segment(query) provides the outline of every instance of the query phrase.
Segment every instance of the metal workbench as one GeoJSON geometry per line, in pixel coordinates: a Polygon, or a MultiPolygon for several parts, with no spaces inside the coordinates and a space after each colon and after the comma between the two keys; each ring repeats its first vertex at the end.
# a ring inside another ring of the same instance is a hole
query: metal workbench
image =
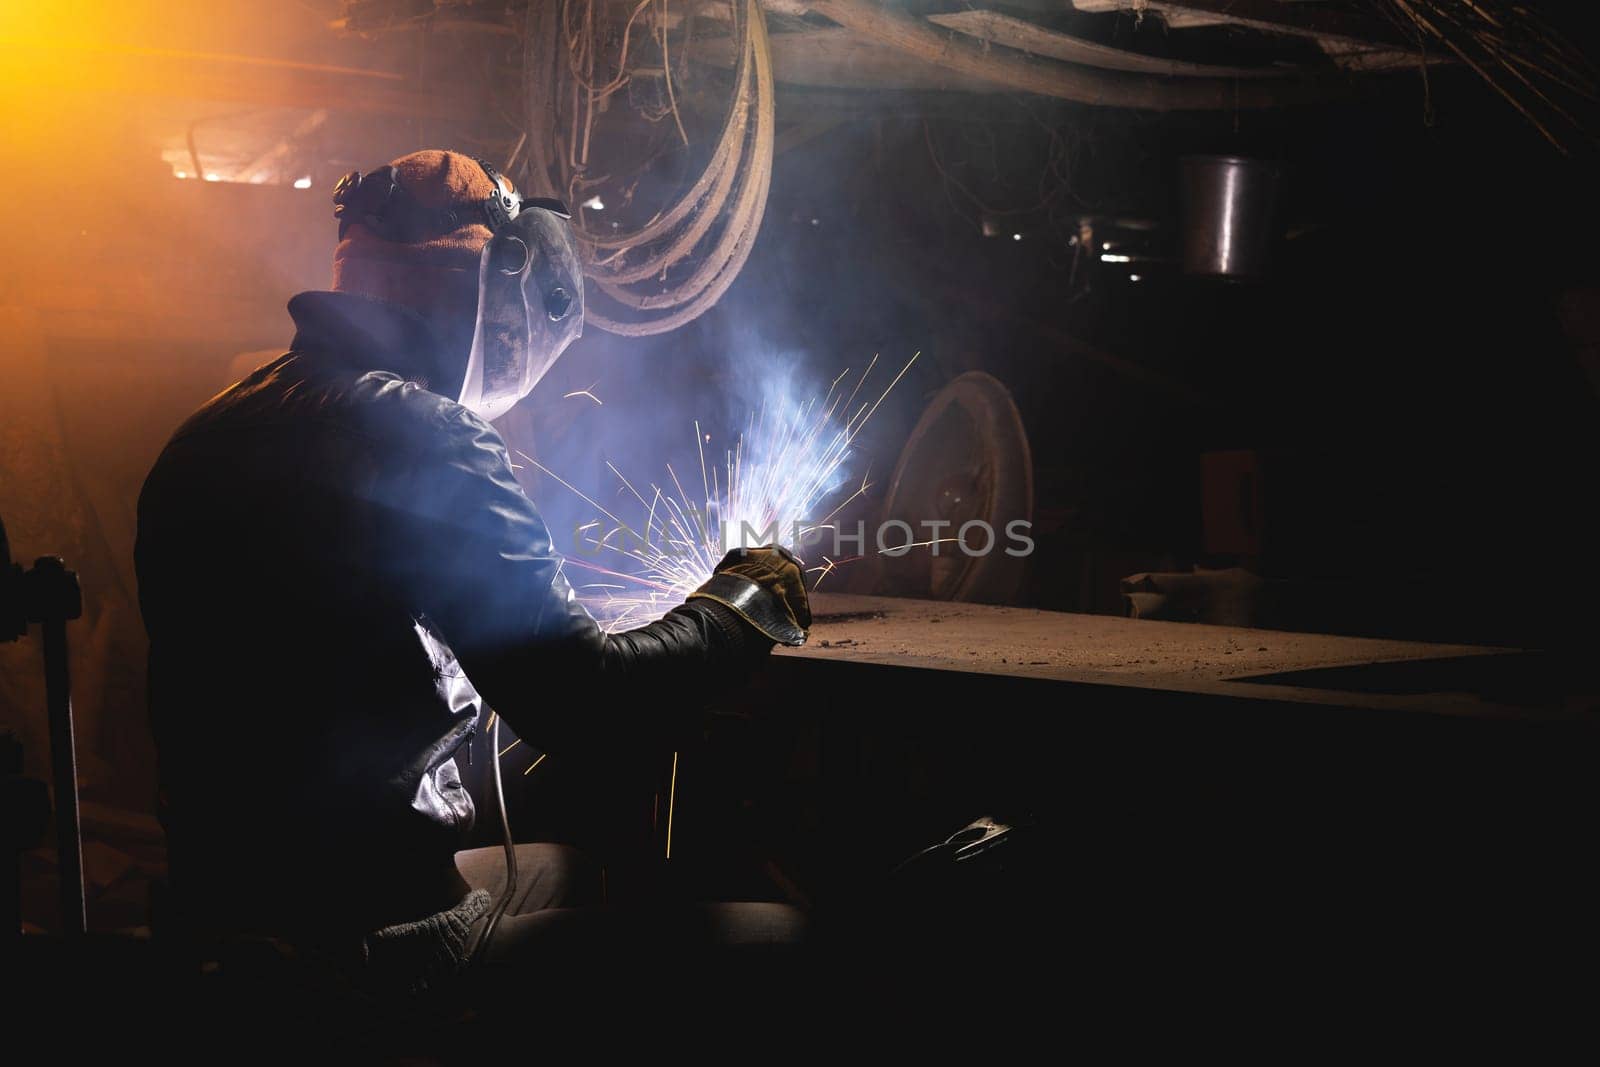
{"type": "Polygon", "coordinates": [[[1096,880],[1095,906],[1123,909],[1148,892],[1247,901],[1265,884],[1284,887],[1276,909],[1321,906],[1379,881],[1422,894],[1455,893],[1462,908],[1478,906],[1477,892],[1516,895],[1561,878],[1594,805],[1592,768],[1600,747],[1600,716],[1571,673],[1536,651],[1256,630],[1056,613],[1015,608],[818,594],[810,643],[775,653],[748,702],[768,732],[760,758],[722,785],[708,768],[739,763],[723,753],[685,753],[678,826],[684,855],[747,844],[751,853],[777,857],[793,882],[820,900],[851,899],[898,860],[981,815],[1013,817],[1039,827],[1035,841],[1077,877],[1096,880]],[[730,823],[712,812],[759,813],[730,823]]]}
{"type": "Polygon", "coordinates": [[[1545,658],[1529,650],[1289,632],[1063,613],[1000,606],[819,593],[812,598],[816,624],[805,648],[779,650],[778,655],[803,661],[916,669],[1254,701],[1517,718],[1580,717],[1588,706],[1579,692],[1558,692],[1557,678],[1543,677],[1545,658]]]}

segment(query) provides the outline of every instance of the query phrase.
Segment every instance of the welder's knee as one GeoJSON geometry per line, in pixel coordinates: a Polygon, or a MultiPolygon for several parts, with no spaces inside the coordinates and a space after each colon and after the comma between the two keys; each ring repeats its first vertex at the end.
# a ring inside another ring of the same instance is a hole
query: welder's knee
{"type": "MultiPolygon", "coordinates": [[[[517,889],[507,909],[507,914],[523,914],[550,908],[568,908],[598,903],[601,898],[601,880],[599,868],[581,851],[569,846],[547,843],[530,843],[516,845],[517,869],[517,889]]],[[[496,898],[505,886],[506,872],[504,848],[491,847],[458,852],[455,857],[456,869],[471,888],[487,890],[496,898]]]]}

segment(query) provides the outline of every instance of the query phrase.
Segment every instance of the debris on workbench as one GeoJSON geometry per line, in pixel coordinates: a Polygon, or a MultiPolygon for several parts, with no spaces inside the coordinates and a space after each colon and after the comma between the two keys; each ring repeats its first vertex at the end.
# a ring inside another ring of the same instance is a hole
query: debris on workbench
{"type": "Polygon", "coordinates": [[[1180,679],[1187,685],[1198,679],[1224,680],[1242,675],[1426,656],[1483,654],[1483,647],[1422,645],[1414,642],[1242,629],[1015,608],[1005,614],[987,605],[937,603],[818,592],[814,604],[815,618],[848,620],[852,625],[816,628],[808,647],[780,653],[825,658],[848,651],[850,660],[967,669],[985,666],[998,673],[1067,678],[1101,673],[1153,682],[1180,679]],[[935,617],[947,625],[926,625],[935,617]]]}

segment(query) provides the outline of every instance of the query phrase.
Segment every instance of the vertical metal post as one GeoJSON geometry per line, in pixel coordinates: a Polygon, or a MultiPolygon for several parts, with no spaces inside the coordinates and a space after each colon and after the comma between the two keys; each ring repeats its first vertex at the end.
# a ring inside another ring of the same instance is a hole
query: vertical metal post
{"type": "Polygon", "coordinates": [[[5,806],[0,811],[0,849],[5,854],[0,860],[5,866],[4,877],[0,879],[0,921],[5,928],[0,934],[0,966],[9,966],[14,962],[21,935],[20,883],[22,850],[37,842],[30,839],[24,826],[26,805],[25,790],[29,784],[22,779],[22,752],[20,743],[10,729],[0,728],[0,802],[5,806]]]}
{"type": "Polygon", "coordinates": [[[65,618],[48,618],[42,625],[43,649],[49,718],[58,856],[62,928],[69,936],[82,936],[87,928],[74,738],[65,618]]]}

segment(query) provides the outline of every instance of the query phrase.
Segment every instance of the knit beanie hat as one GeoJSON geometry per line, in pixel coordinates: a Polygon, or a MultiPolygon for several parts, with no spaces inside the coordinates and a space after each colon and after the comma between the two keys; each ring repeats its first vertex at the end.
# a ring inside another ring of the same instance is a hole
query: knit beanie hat
{"type": "MultiPolygon", "coordinates": [[[[478,269],[480,253],[493,234],[481,221],[465,221],[453,229],[423,236],[413,243],[382,239],[358,221],[349,226],[334,251],[332,288],[336,290],[360,294],[414,309],[452,335],[469,328],[475,317],[478,298],[478,269]]],[[[494,183],[475,159],[452,151],[424,150],[394,160],[395,179],[424,209],[472,209],[497,191],[494,183]]],[[[463,219],[479,217],[467,210],[461,211],[463,219]]]]}

